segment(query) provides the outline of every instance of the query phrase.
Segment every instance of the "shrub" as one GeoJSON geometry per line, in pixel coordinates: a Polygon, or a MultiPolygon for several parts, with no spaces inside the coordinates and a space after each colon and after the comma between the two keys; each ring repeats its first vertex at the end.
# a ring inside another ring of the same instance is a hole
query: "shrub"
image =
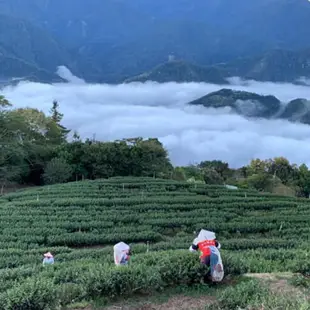
{"type": "Polygon", "coordinates": [[[86,295],[85,288],[81,285],[73,283],[67,283],[59,286],[57,288],[58,293],[57,294],[59,300],[62,306],[63,306],[83,300],[86,295]]]}
{"type": "Polygon", "coordinates": [[[7,310],[38,310],[55,309],[59,305],[56,288],[51,279],[41,279],[31,278],[20,284],[15,285],[14,287],[6,291],[0,298],[2,309],[7,310]]]}
{"type": "Polygon", "coordinates": [[[235,286],[229,287],[221,293],[218,299],[222,309],[232,310],[240,308],[246,308],[249,304],[254,303],[259,303],[265,298],[268,293],[268,289],[260,284],[258,280],[254,279],[250,279],[252,280],[247,280],[243,281],[235,286]]]}
{"type": "Polygon", "coordinates": [[[292,294],[288,295],[272,293],[267,286],[256,279],[244,279],[243,281],[234,286],[229,287],[218,294],[218,303],[207,306],[205,310],[263,310],[261,309],[268,310],[282,309],[289,310],[310,310],[310,303],[302,296],[292,294]]]}
{"type": "Polygon", "coordinates": [[[99,297],[97,296],[112,298],[119,296],[130,295],[136,293],[147,291],[157,290],[160,288],[161,280],[158,274],[151,269],[147,269],[145,265],[139,266],[116,267],[106,266],[97,266],[91,269],[85,277],[85,285],[88,296],[93,297],[99,297]]]}
{"type": "Polygon", "coordinates": [[[302,275],[296,275],[290,279],[290,284],[291,284],[297,287],[310,288],[310,279],[302,275]]]}
{"type": "Polygon", "coordinates": [[[71,166],[64,160],[60,158],[53,158],[47,165],[43,176],[45,184],[50,184],[63,183],[67,181],[71,178],[72,174],[73,171],[71,166]]]}
{"type": "Polygon", "coordinates": [[[185,251],[169,251],[139,255],[133,259],[132,265],[124,267],[111,267],[111,265],[93,265],[88,272],[84,274],[84,285],[87,291],[88,296],[94,297],[101,296],[110,298],[114,298],[118,296],[135,294],[136,293],[158,291],[165,289],[167,287],[175,286],[179,284],[191,285],[200,281],[206,271],[206,267],[201,265],[197,256],[185,251]]]}

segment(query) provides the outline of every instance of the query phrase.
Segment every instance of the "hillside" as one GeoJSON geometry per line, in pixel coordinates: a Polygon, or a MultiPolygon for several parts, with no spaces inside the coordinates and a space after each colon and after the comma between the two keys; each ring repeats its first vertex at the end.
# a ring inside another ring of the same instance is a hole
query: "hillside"
{"type": "Polygon", "coordinates": [[[193,105],[202,105],[209,108],[219,108],[230,107],[236,112],[243,115],[251,117],[270,117],[276,113],[280,108],[281,103],[276,97],[272,96],[265,96],[243,91],[237,91],[229,89],[221,89],[221,90],[207,94],[207,95],[200,98],[189,103],[193,105]]]}
{"type": "Polygon", "coordinates": [[[188,249],[194,237],[193,232],[203,227],[215,231],[222,246],[222,253],[226,275],[231,275],[249,272],[300,272],[305,273],[309,271],[309,245],[306,241],[309,236],[309,200],[277,196],[242,190],[230,190],[220,186],[212,186],[148,178],[111,178],[113,179],[70,183],[65,185],[57,185],[22,191],[7,195],[0,199],[1,245],[2,258],[0,263],[1,283],[0,292],[1,304],[8,309],[8,305],[15,308],[21,307],[25,295],[33,310],[38,304],[54,309],[60,301],[63,306],[73,301],[90,301],[94,298],[101,297],[114,298],[121,295],[130,295],[156,291],[180,284],[191,284],[199,282],[204,271],[199,263],[198,255],[190,253],[188,249]],[[133,252],[131,266],[123,270],[113,267],[113,252],[111,246],[121,240],[131,244],[133,252]],[[55,256],[56,265],[41,269],[41,255],[50,250],[55,256]],[[123,285],[119,286],[119,280],[123,285]]]}
{"type": "Polygon", "coordinates": [[[48,81],[62,81],[55,73],[60,63],[69,63],[69,57],[65,50],[51,37],[49,33],[41,28],[34,25],[28,21],[0,14],[0,60],[1,70],[0,75],[5,78],[26,77],[32,80],[38,80],[43,82],[48,81]]]}
{"type": "Polygon", "coordinates": [[[302,77],[310,77],[310,49],[297,51],[285,50],[273,50],[258,56],[252,57],[246,57],[229,63],[218,65],[218,69],[223,71],[226,76],[238,76],[247,79],[251,79],[261,81],[284,82],[289,82],[294,83],[298,82],[298,79],[302,77]]]}
{"type": "Polygon", "coordinates": [[[176,61],[169,63],[164,63],[154,68],[147,72],[126,80],[125,82],[144,82],[149,80],[159,82],[167,82],[171,81],[182,82],[202,82],[220,84],[227,84],[226,78],[233,77],[239,77],[246,79],[261,81],[301,83],[300,78],[305,77],[310,78],[310,49],[298,51],[278,50],[273,50],[258,56],[250,57],[245,57],[226,63],[214,64],[210,66],[202,66],[194,65],[188,62],[182,61],[176,61]]]}
{"type": "Polygon", "coordinates": [[[306,124],[310,124],[310,101],[309,101],[305,99],[299,99],[301,98],[290,101],[287,105],[286,105],[284,110],[282,112],[279,117],[290,120],[291,121],[299,121],[306,124]]]}
{"type": "MultiPolygon", "coordinates": [[[[250,5],[248,0],[233,1],[229,0],[192,1],[188,0],[155,1],[147,0],[138,0],[133,2],[108,0],[103,2],[99,0],[86,1],[36,0],[1,0],[0,5],[1,18],[0,24],[5,24],[5,31],[1,31],[0,46],[17,58],[27,63],[35,58],[35,66],[53,73],[58,65],[65,65],[87,81],[116,83],[149,70],[155,66],[166,61],[170,54],[190,62],[208,65],[222,62],[229,63],[237,58],[252,57],[274,49],[286,50],[290,48],[294,51],[309,47],[307,39],[310,35],[310,6],[307,0],[294,1],[290,0],[253,0],[250,5]],[[16,27],[16,20],[21,20],[20,27],[16,27]]],[[[246,74],[263,78],[290,78],[292,71],[290,67],[305,73],[301,66],[290,63],[293,58],[284,56],[282,58],[287,64],[280,62],[274,65],[271,58],[267,62],[270,69],[253,70],[254,65],[242,70],[246,74]],[[279,73],[273,70],[283,67],[288,69],[288,73],[279,73]]],[[[17,75],[12,65],[11,76],[17,75]]]]}
{"type": "Polygon", "coordinates": [[[244,91],[238,91],[230,89],[222,89],[218,91],[210,93],[189,103],[191,105],[202,105],[207,108],[231,108],[232,111],[241,115],[248,117],[275,118],[284,119],[295,122],[300,122],[306,124],[310,124],[310,101],[301,98],[295,99],[283,105],[278,98],[270,95],[266,96],[244,91]]]}
{"type": "Polygon", "coordinates": [[[203,67],[182,61],[170,61],[156,67],[148,72],[126,80],[124,81],[128,83],[132,82],[136,82],[155,81],[161,83],[174,81],[175,82],[206,82],[218,84],[223,84],[227,83],[217,68],[209,67],[203,67]]]}
{"type": "Polygon", "coordinates": [[[27,80],[46,83],[55,82],[60,82],[64,80],[58,76],[50,72],[40,68],[35,64],[27,63],[23,60],[6,54],[6,57],[2,54],[0,57],[1,77],[9,82],[13,78],[22,78],[27,80]]]}

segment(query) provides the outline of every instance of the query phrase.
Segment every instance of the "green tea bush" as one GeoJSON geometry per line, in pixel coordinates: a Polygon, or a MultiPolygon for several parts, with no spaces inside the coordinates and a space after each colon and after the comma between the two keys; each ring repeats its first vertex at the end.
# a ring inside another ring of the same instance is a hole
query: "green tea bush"
{"type": "Polygon", "coordinates": [[[87,297],[87,294],[85,290],[85,287],[79,284],[71,283],[66,283],[59,286],[57,286],[57,295],[59,302],[62,306],[65,306],[82,300],[87,297]]]}
{"type": "Polygon", "coordinates": [[[106,266],[98,266],[91,268],[87,274],[85,274],[85,284],[87,295],[91,297],[102,297],[113,298],[121,296],[126,296],[141,292],[148,292],[160,289],[161,287],[161,280],[160,275],[151,268],[141,265],[121,267],[116,267],[106,266]]]}
{"type": "Polygon", "coordinates": [[[25,281],[21,284],[16,283],[13,288],[10,289],[0,296],[0,302],[1,304],[0,309],[7,310],[40,310],[55,309],[59,304],[56,287],[51,279],[42,279],[30,278],[25,281]]]}
{"type": "Polygon", "coordinates": [[[87,289],[88,296],[98,296],[113,297],[141,292],[149,292],[158,290],[162,290],[167,287],[175,286],[179,284],[183,284],[190,285],[199,282],[203,276],[207,272],[207,268],[201,265],[197,255],[183,251],[173,251],[167,252],[151,253],[137,256],[133,261],[132,265],[120,267],[111,267],[111,265],[93,265],[88,272],[84,274],[84,285],[87,289]]]}
{"type": "MultiPolygon", "coordinates": [[[[172,286],[178,284],[185,284],[189,285],[199,281],[209,269],[199,263],[198,255],[196,255],[187,251],[169,251],[161,255],[156,255],[157,261],[154,267],[154,272],[158,272],[165,286],[172,286]]],[[[149,266],[146,262],[145,264],[149,266]]]]}
{"type": "Polygon", "coordinates": [[[310,278],[302,275],[294,275],[290,280],[290,284],[291,284],[297,287],[308,288],[306,289],[310,288],[310,278]]]}
{"type": "Polygon", "coordinates": [[[262,301],[266,297],[268,293],[268,289],[260,284],[258,280],[252,279],[247,281],[243,281],[235,286],[228,287],[227,289],[222,292],[218,298],[219,303],[222,309],[233,310],[240,308],[245,308],[252,303],[258,303],[262,301]]]}
{"type": "Polygon", "coordinates": [[[221,291],[217,295],[217,302],[214,304],[206,306],[206,310],[263,310],[310,310],[310,303],[304,296],[293,293],[294,294],[283,294],[271,292],[266,283],[262,283],[257,279],[244,279],[244,280],[221,291]]]}

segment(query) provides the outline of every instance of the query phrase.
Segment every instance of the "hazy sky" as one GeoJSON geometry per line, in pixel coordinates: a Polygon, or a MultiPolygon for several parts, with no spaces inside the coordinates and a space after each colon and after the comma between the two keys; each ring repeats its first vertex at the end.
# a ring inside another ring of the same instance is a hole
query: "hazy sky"
{"type": "MultiPolygon", "coordinates": [[[[77,130],[83,138],[92,137],[94,133],[99,140],[110,140],[140,136],[145,137],[158,137],[169,151],[172,161],[176,165],[195,163],[204,160],[220,159],[228,162],[231,166],[236,167],[246,164],[253,158],[268,158],[278,156],[284,156],[298,164],[304,162],[310,165],[310,126],[280,121],[247,120],[239,116],[231,114],[229,110],[215,110],[198,107],[187,106],[186,103],[208,93],[219,89],[223,86],[200,83],[189,83],[179,84],[175,83],[155,84],[157,83],[110,85],[90,85],[71,75],[65,68],[61,68],[59,74],[72,80],[70,84],[60,84],[52,85],[24,82],[15,87],[6,87],[2,93],[17,107],[36,107],[47,113],[53,100],[59,100],[61,111],[65,116],[63,122],[69,128],[77,130]]],[[[264,83],[251,81],[242,86],[236,78],[233,84],[224,86],[237,89],[275,95],[284,102],[300,97],[310,99],[310,87],[285,84],[264,83]]]]}

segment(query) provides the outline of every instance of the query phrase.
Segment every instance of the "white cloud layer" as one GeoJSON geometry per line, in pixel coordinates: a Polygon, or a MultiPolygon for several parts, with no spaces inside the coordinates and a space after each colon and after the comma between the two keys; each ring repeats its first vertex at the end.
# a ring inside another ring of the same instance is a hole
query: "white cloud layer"
{"type": "MultiPolygon", "coordinates": [[[[22,82],[15,87],[7,87],[1,92],[17,107],[35,107],[48,112],[54,99],[59,101],[61,109],[65,116],[63,121],[65,125],[73,130],[77,130],[83,138],[92,137],[96,133],[96,139],[105,140],[110,140],[140,136],[145,137],[158,137],[168,150],[173,163],[177,165],[184,165],[205,160],[220,159],[228,162],[234,168],[248,163],[253,158],[269,158],[277,156],[285,156],[291,161],[299,164],[305,162],[310,166],[310,126],[275,120],[247,120],[226,110],[215,110],[185,105],[187,102],[200,97],[212,91],[218,90],[224,86],[201,83],[186,83],[182,84],[172,83],[159,84],[155,83],[111,85],[90,85],[75,77],[65,69],[61,68],[62,75],[67,77],[72,83],[49,85],[45,84],[22,82]]],[[[243,82],[234,78],[227,87],[255,92],[262,94],[272,94],[285,102],[300,97],[310,99],[310,87],[287,84],[264,83],[252,81],[243,82]]]]}

